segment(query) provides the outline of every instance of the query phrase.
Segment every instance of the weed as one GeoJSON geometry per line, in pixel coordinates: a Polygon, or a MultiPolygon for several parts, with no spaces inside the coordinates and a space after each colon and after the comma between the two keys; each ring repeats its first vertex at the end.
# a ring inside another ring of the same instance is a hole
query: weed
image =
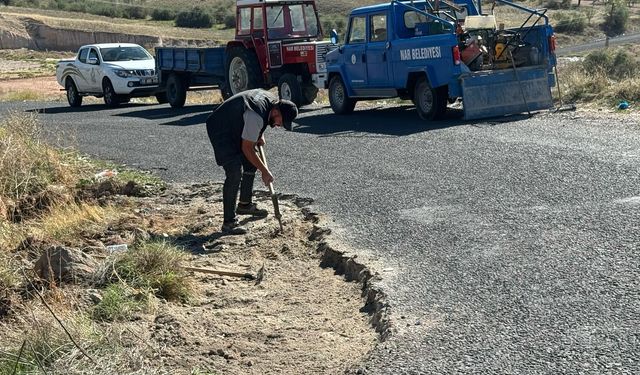
{"type": "Polygon", "coordinates": [[[122,321],[131,320],[136,313],[146,310],[148,306],[148,295],[145,293],[136,293],[130,288],[125,285],[119,283],[109,285],[104,292],[102,299],[92,310],[92,316],[95,320],[104,321],[122,321]]]}
{"type": "Polygon", "coordinates": [[[181,263],[187,260],[187,254],[178,248],[164,241],[151,241],[139,245],[122,255],[115,263],[115,270],[129,285],[139,288],[151,288],[158,296],[168,300],[188,300],[191,288],[191,284],[186,272],[181,267],[181,263]]]}

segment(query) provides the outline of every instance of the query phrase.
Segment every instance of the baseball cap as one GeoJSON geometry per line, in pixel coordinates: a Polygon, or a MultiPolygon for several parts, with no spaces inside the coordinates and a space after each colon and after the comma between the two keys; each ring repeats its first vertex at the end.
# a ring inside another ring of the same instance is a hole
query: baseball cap
{"type": "Polygon", "coordinates": [[[296,105],[292,102],[285,99],[279,100],[279,110],[282,115],[283,123],[283,127],[287,130],[292,130],[292,121],[296,118],[298,114],[298,110],[296,105]]]}

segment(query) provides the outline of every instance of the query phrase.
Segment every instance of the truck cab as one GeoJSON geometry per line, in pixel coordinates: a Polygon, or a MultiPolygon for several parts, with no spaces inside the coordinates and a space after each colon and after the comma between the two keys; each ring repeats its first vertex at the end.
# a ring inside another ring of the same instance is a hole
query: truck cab
{"type": "Polygon", "coordinates": [[[357,8],[350,13],[347,33],[343,44],[327,56],[329,98],[334,112],[344,114],[352,112],[358,100],[399,97],[413,101],[420,116],[428,121],[444,114],[448,101],[463,97],[466,118],[487,117],[546,108],[552,104],[549,87],[554,83],[552,69],[555,64],[553,33],[543,12],[513,5],[531,16],[526,20],[539,18],[532,24],[513,29],[498,27],[494,16],[481,13],[480,4],[473,0],[395,1],[389,3],[357,8]],[[541,20],[545,20],[545,25],[536,25],[541,20]]]}

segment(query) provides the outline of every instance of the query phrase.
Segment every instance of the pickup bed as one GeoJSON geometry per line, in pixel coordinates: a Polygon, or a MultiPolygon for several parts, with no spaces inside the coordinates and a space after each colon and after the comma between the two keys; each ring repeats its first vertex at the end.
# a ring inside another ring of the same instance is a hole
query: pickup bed
{"type": "Polygon", "coordinates": [[[97,44],[82,46],[74,60],[60,60],[57,65],[56,74],[58,83],[65,88],[69,105],[74,108],[81,105],[84,96],[94,96],[103,98],[106,105],[110,107],[115,107],[122,103],[128,102],[132,97],[156,96],[159,102],[164,103],[166,99],[164,93],[158,89],[158,80],[155,68],[155,59],[142,47],[135,44],[97,44]]]}
{"type": "Polygon", "coordinates": [[[442,116],[447,109],[447,103],[461,98],[466,119],[485,118],[549,108],[553,105],[550,88],[555,84],[555,39],[544,10],[534,10],[503,0],[494,0],[498,4],[523,11],[525,21],[520,27],[509,29],[497,24],[494,16],[483,14],[480,2],[475,0],[405,1],[394,0],[389,3],[354,9],[350,15],[348,31],[344,44],[327,55],[329,100],[335,113],[344,114],[352,112],[358,100],[398,97],[412,100],[420,117],[429,120],[442,116]]]}

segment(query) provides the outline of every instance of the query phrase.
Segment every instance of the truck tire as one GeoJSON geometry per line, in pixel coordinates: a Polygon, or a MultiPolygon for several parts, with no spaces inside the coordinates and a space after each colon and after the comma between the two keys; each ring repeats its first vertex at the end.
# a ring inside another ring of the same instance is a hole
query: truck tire
{"type": "Polygon", "coordinates": [[[297,107],[300,107],[306,104],[303,98],[302,88],[300,83],[295,75],[288,73],[280,77],[278,84],[279,98],[284,99],[291,101],[296,104],[297,107]]]}
{"type": "Polygon", "coordinates": [[[66,94],[68,102],[71,107],[80,107],[82,103],[83,97],[79,93],[75,84],[71,77],[67,77],[65,84],[66,94]]]}
{"type": "Polygon", "coordinates": [[[255,51],[246,49],[241,47],[232,47],[228,53],[226,75],[230,90],[233,95],[246,90],[262,87],[263,83],[262,75],[262,71],[255,51]]]}
{"type": "Polygon", "coordinates": [[[186,99],[186,88],[183,81],[180,76],[175,74],[171,74],[167,81],[167,89],[166,93],[167,99],[172,108],[181,108],[184,106],[186,99]]]}
{"type": "Polygon", "coordinates": [[[331,80],[329,86],[329,98],[330,104],[334,113],[341,115],[349,114],[353,112],[356,102],[356,100],[348,97],[346,88],[340,76],[334,76],[331,80]]]}
{"type": "Polygon", "coordinates": [[[103,98],[106,105],[110,108],[117,108],[120,104],[120,97],[116,94],[112,84],[107,78],[103,83],[103,98]]]}
{"type": "Polygon", "coordinates": [[[441,90],[431,88],[431,87],[427,79],[423,76],[416,82],[413,101],[419,116],[424,120],[433,120],[441,113],[443,103],[446,110],[446,98],[443,98],[441,94],[441,90]]]}
{"type": "Polygon", "coordinates": [[[168,103],[167,93],[166,92],[156,93],[155,97],[159,104],[164,104],[168,103]]]}

